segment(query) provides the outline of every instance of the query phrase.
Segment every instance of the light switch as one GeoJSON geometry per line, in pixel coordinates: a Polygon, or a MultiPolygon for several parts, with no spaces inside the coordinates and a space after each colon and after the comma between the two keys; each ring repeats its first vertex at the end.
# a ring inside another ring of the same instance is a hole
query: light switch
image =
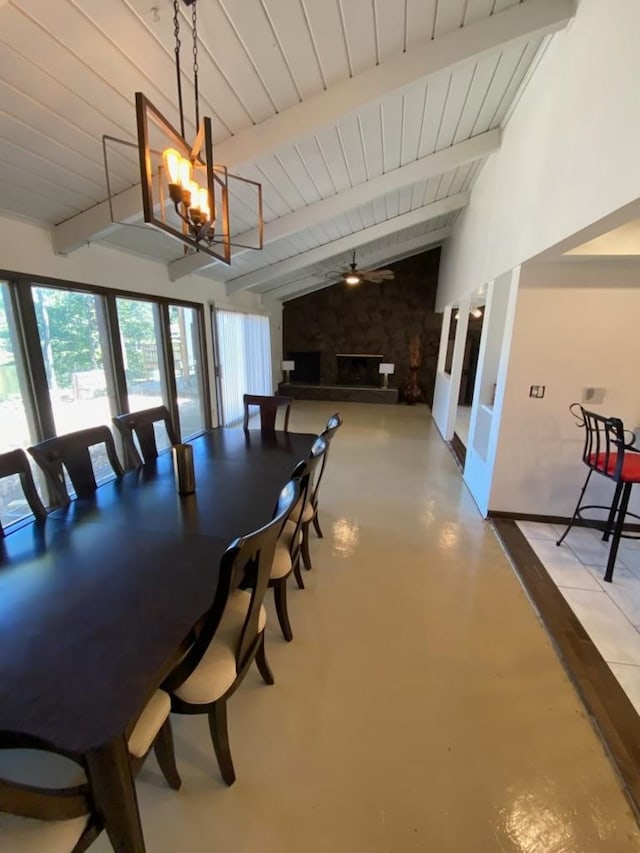
{"type": "Polygon", "coordinates": [[[540,399],[544,397],[546,386],[542,385],[530,385],[530,390],[529,397],[534,398],[540,399]]]}

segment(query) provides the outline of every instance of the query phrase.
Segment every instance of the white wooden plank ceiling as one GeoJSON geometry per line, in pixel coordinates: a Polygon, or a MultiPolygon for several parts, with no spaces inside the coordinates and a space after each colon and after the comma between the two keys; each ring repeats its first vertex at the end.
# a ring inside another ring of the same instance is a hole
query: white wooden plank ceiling
{"type": "MultiPolygon", "coordinates": [[[[230,281],[361,232],[370,257],[402,252],[402,242],[412,246],[420,236],[451,227],[456,211],[407,229],[401,217],[471,189],[483,158],[455,160],[458,145],[501,126],[546,36],[566,23],[572,0],[356,0],[198,0],[201,112],[213,117],[215,141],[225,152],[234,152],[234,139],[288,120],[302,104],[337,93],[333,119],[317,127],[294,123],[275,148],[253,144],[251,160],[233,165],[240,174],[263,183],[265,220],[271,222],[307,211],[305,223],[268,243],[263,252],[238,253],[230,268],[217,263],[199,270],[204,275],[230,281]],[[386,91],[383,70],[389,67],[389,80],[403,57],[428,55],[435,45],[451,51],[455,63],[386,91]],[[379,69],[363,102],[341,114],[338,105],[347,85],[367,78],[379,69]],[[391,176],[372,200],[350,204],[353,190],[381,179],[391,176]],[[426,168],[430,154],[451,150],[450,165],[434,175],[426,168]],[[341,212],[315,221],[312,206],[334,197],[341,212]],[[407,183],[406,168],[419,161],[425,163],[427,177],[407,183]],[[367,229],[388,223],[386,236],[368,241],[367,229]],[[473,47],[504,31],[490,50],[473,47]],[[462,35],[468,38],[465,57],[454,54],[462,35]]],[[[171,0],[8,0],[0,6],[0,107],[0,212],[50,226],[86,224],[90,208],[95,222],[107,195],[101,141],[103,134],[135,139],[134,91],[142,91],[177,126],[171,0]]],[[[94,238],[116,247],[168,262],[183,255],[180,244],[163,235],[135,227],[98,230],[94,238]]],[[[190,10],[182,6],[183,77],[189,139],[194,136],[191,77],[190,10]]],[[[136,152],[112,155],[113,191],[121,193],[138,183],[136,152]]],[[[238,197],[231,210],[236,234],[250,229],[254,223],[238,197]]],[[[295,273],[299,281],[324,279],[326,270],[345,263],[340,251],[330,265],[295,273]]],[[[197,271],[198,259],[173,265],[175,276],[197,271]]],[[[271,291],[274,286],[261,283],[256,289],[271,291]]]]}

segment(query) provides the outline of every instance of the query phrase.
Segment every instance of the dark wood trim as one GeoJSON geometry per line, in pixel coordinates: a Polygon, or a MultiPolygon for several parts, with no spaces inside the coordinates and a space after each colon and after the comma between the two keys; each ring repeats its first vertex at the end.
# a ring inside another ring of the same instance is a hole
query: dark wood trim
{"type": "Polygon", "coordinates": [[[622,780],[623,788],[637,817],[640,817],[640,717],[614,675],[513,519],[494,518],[493,526],[509,555],[531,601],[539,613],[568,676],[572,681],[609,753],[610,757],[622,780]]]}
{"type": "Polygon", "coordinates": [[[39,286],[50,287],[101,295],[114,294],[121,297],[145,301],[190,307],[203,310],[205,303],[186,300],[177,296],[163,296],[159,294],[152,294],[113,287],[69,280],[52,278],[38,274],[30,275],[13,271],[0,270],[0,278],[7,284],[21,287],[39,286]]]}
{"type": "Polygon", "coordinates": [[[175,374],[175,364],[172,345],[170,326],[169,305],[161,303],[158,307],[159,315],[159,327],[161,342],[161,359],[159,363],[161,382],[173,425],[178,436],[182,441],[182,432],[180,422],[176,379],[175,374]]]}
{"type": "MultiPolygon", "coordinates": [[[[565,526],[569,524],[570,518],[568,517],[500,511],[488,510],[487,517],[492,520],[517,520],[551,524],[565,526]]],[[[573,523],[573,527],[581,527],[598,529],[591,520],[576,518],[573,523]]],[[[640,532],[640,524],[634,523],[624,525],[623,529],[632,532],[640,532]]],[[[606,520],[602,518],[602,523],[606,520]]]]}
{"type": "Polygon", "coordinates": [[[450,443],[450,448],[460,465],[461,469],[464,469],[466,458],[466,446],[456,432],[454,432],[452,439],[450,443]]]}

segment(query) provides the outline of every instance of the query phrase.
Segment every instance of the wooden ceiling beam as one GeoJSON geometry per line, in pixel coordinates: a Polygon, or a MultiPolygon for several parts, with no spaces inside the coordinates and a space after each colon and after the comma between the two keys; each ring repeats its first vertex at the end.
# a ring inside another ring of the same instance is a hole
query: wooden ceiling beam
{"type": "Polygon", "coordinates": [[[355,232],[339,239],[254,271],[229,280],[226,285],[228,295],[233,295],[243,290],[256,287],[315,264],[328,260],[345,251],[351,251],[365,244],[460,209],[468,203],[467,193],[460,193],[355,232]]]}
{"type": "MultiPolygon", "coordinates": [[[[368,267],[376,267],[382,264],[389,264],[410,257],[435,246],[450,236],[451,228],[443,228],[412,239],[400,244],[393,250],[386,249],[371,253],[362,256],[362,265],[368,267]]],[[[328,280],[324,277],[307,277],[261,293],[262,301],[277,300],[286,301],[336,284],[336,280],[328,280]]]]}
{"type": "MultiPolygon", "coordinates": [[[[327,221],[394,191],[455,169],[470,162],[481,159],[498,150],[501,138],[500,130],[496,129],[481,134],[419,159],[337,194],[323,199],[265,224],[264,231],[264,241],[265,245],[327,221]]],[[[174,281],[217,264],[212,257],[202,252],[194,252],[169,264],[169,278],[174,281]]],[[[255,244],[258,234],[252,230],[239,235],[236,241],[250,245],[255,244]]],[[[242,254],[240,249],[234,255],[242,254]]]]}

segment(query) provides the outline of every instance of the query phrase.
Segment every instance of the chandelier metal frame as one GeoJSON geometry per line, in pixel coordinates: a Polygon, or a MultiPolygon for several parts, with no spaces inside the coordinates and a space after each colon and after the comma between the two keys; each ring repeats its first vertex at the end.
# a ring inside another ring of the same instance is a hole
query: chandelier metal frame
{"type": "Polygon", "coordinates": [[[197,0],[182,0],[192,11],[193,73],[197,135],[192,146],[186,141],[180,65],[179,0],[173,0],[174,18],[175,54],[180,131],[176,129],[142,92],[135,92],[137,144],[107,135],[102,137],[109,206],[112,221],[117,222],[114,213],[115,197],[109,175],[108,142],[123,145],[138,150],[144,222],[168,234],[183,243],[186,254],[191,248],[205,253],[226,264],[230,264],[232,247],[261,250],[263,245],[262,187],[259,183],[228,172],[226,166],[214,163],[212,122],[208,116],[200,120],[199,109],[197,13],[197,0]],[[251,189],[255,196],[258,241],[255,246],[232,241],[229,208],[230,182],[236,181],[251,189]],[[157,131],[171,144],[162,150],[153,147],[151,141],[157,131]],[[201,177],[201,184],[195,181],[195,177],[201,177]]]}

